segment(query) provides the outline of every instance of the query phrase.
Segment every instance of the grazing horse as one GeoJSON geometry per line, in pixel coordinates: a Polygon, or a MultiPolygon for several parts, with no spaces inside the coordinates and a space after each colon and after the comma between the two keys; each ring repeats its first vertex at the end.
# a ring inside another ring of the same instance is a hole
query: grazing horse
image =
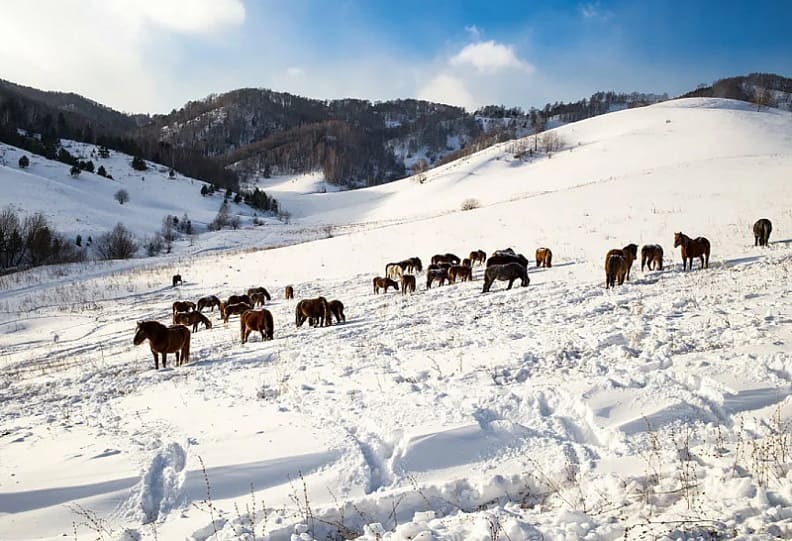
{"type": "Polygon", "coordinates": [[[183,284],[183,282],[182,278],[180,274],[176,274],[172,276],[172,286],[175,287],[179,284],[183,284]]]}
{"type": "Polygon", "coordinates": [[[339,300],[332,300],[327,303],[329,313],[328,315],[329,323],[332,323],[332,318],[335,317],[337,324],[341,322],[346,322],[344,311],[344,307],[343,303],[339,300]]]}
{"type": "Polygon", "coordinates": [[[452,253],[448,253],[444,254],[438,254],[434,255],[431,259],[431,264],[448,263],[452,265],[456,265],[460,264],[461,260],[459,257],[452,253]]]}
{"type": "Polygon", "coordinates": [[[483,293],[489,292],[491,286],[495,280],[505,281],[509,281],[507,289],[511,289],[514,282],[517,278],[520,278],[522,287],[528,286],[530,282],[526,267],[517,262],[511,262],[506,264],[489,266],[485,271],[483,293]]]}
{"type": "Polygon", "coordinates": [[[636,244],[631,243],[627,245],[622,249],[613,249],[609,251],[606,255],[606,265],[608,256],[615,254],[623,256],[627,265],[626,279],[629,281],[630,277],[630,271],[632,264],[637,258],[637,250],[638,248],[636,244]]]}
{"type": "Polygon", "coordinates": [[[483,265],[486,259],[486,253],[482,250],[475,250],[470,252],[468,259],[469,259],[472,265],[478,263],[483,265]]]}
{"type": "Polygon", "coordinates": [[[263,298],[261,304],[264,305],[263,299],[266,299],[267,301],[271,301],[271,297],[268,291],[263,287],[254,287],[256,288],[251,288],[247,290],[247,294],[252,300],[254,294],[259,294],[263,298]]]}
{"type": "Polygon", "coordinates": [[[272,314],[266,309],[259,310],[247,310],[240,315],[240,335],[242,344],[246,343],[251,332],[256,331],[260,332],[262,340],[273,340],[274,334],[274,324],[272,314]]]}
{"type": "Polygon", "coordinates": [[[472,268],[462,265],[456,265],[452,266],[448,269],[448,278],[450,283],[454,284],[458,278],[462,282],[472,280],[472,268]]]}
{"type": "Polygon", "coordinates": [[[394,280],[399,280],[404,273],[404,269],[401,264],[401,262],[396,263],[388,263],[385,268],[385,274],[387,278],[394,280]]]}
{"type": "Polygon", "coordinates": [[[195,310],[196,306],[194,302],[188,301],[175,301],[172,306],[172,310],[174,314],[178,312],[187,312],[195,310]]]}
{"type": "Polygon", "coordinates": [[[310,318],[309,324],[316,326],[326,326],[330,324],[329,319],[330,315],[327,300],[322,296],[312,299],[304,299],[299,301],[295,309],[295,321],[298,328],[305,322],[305,320],[310,318]]]}
{"type": "Polygon", "coordinates": [[[765,218],[761,218],[753,226],[753,231],[755,238],[755,246],[768,246],[769,238],[772,231],[772,224],[770,220],[765,218]]]}
{"type": "Polygon", "coordinates": [[[242,302],[238,302],[233,304],[225,303],[221,303],[220,311],[223,322],[227,324],[229,319],[231,315],[237,315],[241,314],[247,310],[251,310],[253,307],[250,303],[242,302]]]}
{"type": "Polygon", "coordinates": [[[212,329],[212,322],[204,315],[197,311],[191,312],[178,312],[173,314],[173,324],[181,324],[187,326],[192,326],[192,331],[193,333],[197,332],[199,323],[202,323],[206,329],[212,329]]]}
{"type": "Polygon", "coordinates": [[[465,258],[463,259],[462,260],[461,265],[467,267],[472,268],[472,263],[470,258],[465,258]]]}
{"type": "Polygon", "coordinates": [[[225,303],[226,305],[230,305],[240,303],[244,303],[252,305],[251,299],[246,293],[242,295],[231,295],[225,303]]]}
{"type": "Polygon", "coordinates": [[[167,353],[176,353],[176,366],[189,362],[190,340],[190,332],[188,328],[182,325],[176,325],[168,327],[156,321],[149,320],[137,322],[137,330],[133,339],[134,345],[139,345],[147,338],[155,361],[155,368],[159,370],[159,354],[162,354],[162,367],[166,368],[167,353]]]}
{"type": "Polygon", "coordinates": [[[290,285],[285,287],[285,299],[293,299],[294,297],[294,291],[293,286],[290,285]]]}
{"type": "Polygon", "coordinates": [[[693,258],[698,257],[700,260],[700,268],[708,268],[708,264],[710,253],[710,241],[704,237],[700,237],[692,239],[681,232],[675,233],[674,247],[681,246],[681,253],[683,261],[683,270],[687,270],[687,261],[690,260],[690,270],[692,270],[693,258]]]}
{"type": "Polygon", "coordinates": [[[397,291],[399,290],[399,286],[397,282],[390,278],[376,277],[372,280],[374,293],[378,294],[380,289],[384,289],[384,293],[387,293],[388,287],[393,287],[397,291]]]}
{"type": "Polygon", "coordinates": [[[421,260],[419,257],[412,257],[407,260],[409,264],[406,268],[409,272],[422,272],[423,268],[421,260]]]}
{"type": "Polygon", "coordinates": [[[628,270],[627,260],[622,253],[610,253],[606,257],[605,269],[606,273],[606,289],[614,287],[618,279],[618,285],[623,285],[628,270]]]}
{"type": "Polygon", "coordinates": [[[644,271],[645,265],[650,270],[663,270],[663,249],[659,244],[642,245],[641,252],[641,270],[644,271]]]}
{"type": "Polygon", "coordinates": [[[426,288],[429,289],[431,288],[431,284],[436,281],[437,281],[441,287],[449,278],[448,273],[449,267],[444,267],[434,268],[432,268],[431,264],[427,271],[427,275],[426,288]]]}
{"type": "Polygon", "coordinates": [[[511,263],[518,263],[527,268],[529,263],[527,258],[522,254],[509,253],[505,251],[501,251],[495,253],[486,260],[486,267],[511,263]]]}
{"type": "Polygon", "coordinates": [[[254,307],[259,306],[264,306],[266,298],[265,294],[261,292],[255,292],[248,295],[251,301],[251,303],[254,307]]]}
{"type": "Polygon", "coordinates": [[[217,296],[211,295],[200,298],[197,303],[197,309],[199,312],[208,307],[213,311],[215,306],[220,307],[221,302],[217,296]]]}
{"type": "Polygon", "coordinates": [[[404,296],[409,290],[410,293],[414,293],[416,289],[416,280],[414,275],[406,274],[402,276],[401,283],[401,292],[404,296]]]}
{"type": "Polygon", "coordinates": [[[536,266],[539,267],[545,267],[549,268],[552,267],[552,252],[549,248],[541,247],[536,250],[535,254],[536,266]]]}

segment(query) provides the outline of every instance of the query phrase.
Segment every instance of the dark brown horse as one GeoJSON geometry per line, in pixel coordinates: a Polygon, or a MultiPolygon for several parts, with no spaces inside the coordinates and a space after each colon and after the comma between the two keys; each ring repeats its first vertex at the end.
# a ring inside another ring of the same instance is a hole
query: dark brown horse
{"type": "Polygon", "coordinates": [[[176,353],[176,366],[189,362],[190,340],[190,332],[188,328],[182,325],[176,325],[168,327],[156,321],[149,320],[137,322],[137,330],[133,340],[134,345],[139,345],[147,339],[155,361],[155,368],[159,370],[159,354],[162,354],[162,367],[166,368],[167,353],[176,353]]]}
{"type": "Polygon", "coordinates": [[[211,295],[200,298],[197,303],[197,309],[199,312],[208,307],[213,311],[215,306],[220,307],[221,303],[220,299],[214,295],[211,295]]]}
{"type": "Polygon", "coordinates": [[[388,288],[391,287],[398,292],[399,287],[397,282],[390,278],[384,278],[379,276],[372,279],[374,293],[378,294],[380,289],[384,289],[384,293],[387,293],[388,288]]]}
{"type": "Polygon", "coordinates": [[[470,252],[468,259],[469,259],[472,265],[478,263],[483,265],[486,259],[486,253],[482,250],[475,250],[470,252]]]}
{"type": "Polygon", "coordinates": [[[312,320],[308,323],[314,326],[326,326],[330,324],[329,319],[330,316],[327,299],[323,297],[311,299],[304,299],[299,301],[295,309],[295,318],[296,326],[300,328],[307,318],[312,320]]]}
{"type": "Polygon", "coordinates": [[[423,268],[421,260],[419,257],[412,257],[407,260],[408,266],[404,269],[409,272],[422,272],[423,268]]]}
{"type": "Polygon", "coordinates": [[[526,267],[517,262],[511,262],[500,265],[492,265],[486,268],[484,279],[483,293],[489,292],[492,284],[496,280],[509,282],[507,289],[511,289],[515,280],[519,278],[521,281],[521,286],[525,287],[530,284],[530,280],[528,276],[526,267]]]}
{"type": "Polygon", "coordinates": [[[536,250],[535,254],[536,266],[539,267],[545,267],[549,268],[552,267],[552,252],[549,248],[541,247],[536,250]]]}
{"type": "Polygon", "coordinates": [[[469,267],[469,268],[472,267],[472,263],[470,258],[463,258],[461,264],[462,266],[469,267]]]}
{"type": "Polygon", "coordinates": [[[196,304],[190,301],[175,301],[172,306],[172,310],[174,314],[178,312],[188,312],[196,309],[196,304]]]}
{"type": "Polygon", "coordinates": [[[427,270],[427,275],[426,288],[430,290],[432,283],[438,282],[441,287],[445,282],[449,280],[448,271],[450,267],[444,267],[432,268],[432,264],[427,270]]]}
{"type": "Polygon", "coordinates": [[[255,331],[260,332],[262,340],[273,340],[274,336],[274,323],[272,315],[269,311],[265,309],[259,310],[248,310],[242,313],[240,317],[240,333],[242,345],[246,343],[251,332],[255,331]]]}
{"type": "Polygon", "coordinates": [[[416,280],[414,275],[406,274],[402,276],[401,283],[401,293],[406,294],[407,292],[414,293],[416,289],[416,280]]]}
{"type": "Polygon", "coordinates": [[[681,253],[683,261],[683,270],[687,270],[687,262],[690,261],[690,270],[692,270],[693,258],[698,257],[700,260],[700,268],[708,268],[708,264],[710,253],[710,241],[704,237],[700,237],[692,239],[681,232],[675,233],[674,247],[681,246],[681,253]]]}
{"type": "Polygon", "coordinates": [[[628,269],[627,261],[623,254],[619,253],[610,253],[606,257],[605,267],[606,275],[606,288],[615,287],[616,282],[618,281],[618,285],[623,285],[628,269]]]}
{"type": "Polygon", "coordinates": [[[294,297],[294,291],[293,286],[290,285],[285,287],[285,299],[293,299],[294,297]]]}
{"type": "Polygon", "coordinates": [[[184,284],[182,278],[180,274],[176,274],[172,276],[172,286],[175,287],[180,284],[184,284]]]}
{"type": "Polygon", "coordinates": [[[194,311],[192,312],[178,312],[173,314],[173,323],[188,326],[192,326],[192,331],[193,333],[197,332],[198,326],[199,324],[203,324],[206,329],[212,329],[212,324],[210,320],[198,311],[194,311]]]}
{"type": "Polygon", "coordinates": [[[452,253],[447,253],[445,254],[438,254],[434,255],[431,259],[431,264],[448,263],[451,265],[459,265],[461,261],[459,257],[452,253]]]}
{"type": "Polygon", "coordinates": [[[448,278],[450,283],[453,284],[458,280],[463,282],[472,280],[472,271],[471,267],[460,265],[451,266],[448,270],[448,278]]]}
{"type": "Polygon", "coordinates": [[[254,294],[259,294],[264,299],[270,302],[271,297],[268,291],[263,287],[254,287],[256,288],[251,288],[247,290],[247,295],[252,299],[254,294]]]}
{"type": "Polygon", "coordinates": [[[339,300],[333,300],[328,302],[328,309],[329,313],[328,317],[331,324],[334,316],[337,324],[346,321],[344,313],[344,307],[343,303],[339,300]]]}
{"type": "Polygon", "coordinates": [[[772,224],[770,220],[765,218],[761,218],[753,226],[753,231],[755,238],[755,246],[768,246],[769,238],[772,231],[772,224]]]}
{"type": "Polygon", "coordinates": [[[486,261],[486,267],[511,263],[518,263],[527,268],[529,263],[527,258],[522,254],[510,253],[506,251],[499,251],[490,256],[486,261]]]}
{"type": "Polygon", "coordinates": [[[250,297],[246,293],[241,295],[231,295],[225,303],[226,305],[230,305],[240,303],[246,303],[252,305],[250,297]]]}
{"type": "Polygon", "coordinates": [[[239,315],[248,310],[252,309],[253,307],[250,303],[242,302],[232,303],[234,304],[221,303],[221,307],[220,309],[222,321],[227,324],[229,319],[231,315],[239,315]]]}
{"type": "Polygon", "coordinates": [[[251,303],[254,307],[259,306],[264,306],[267,297],[263,293],[259,292],[255,292],[249,295],[248,295],[251,301],[251,303]]]}
{"type": "Polygon", "coordinates": [[[664,254],[663,249],[659,244],[642,245],[641,252],[641,270],[644,271],[645,266],[650,270],[663,270],[663,256],[664,254]]]}
{"type": "Polygon", "coordinates": [[[632,243],[627,245],[622,249],[613,249],[609,251],[606,255],[606,265],[608,256],[615,254],[622,255],[625,261],[627,266],[626,279],[629,280],[630,278],[630,271],[632,264],[637,258],[637,252],[638,248],[636,244],[632,243]]]}

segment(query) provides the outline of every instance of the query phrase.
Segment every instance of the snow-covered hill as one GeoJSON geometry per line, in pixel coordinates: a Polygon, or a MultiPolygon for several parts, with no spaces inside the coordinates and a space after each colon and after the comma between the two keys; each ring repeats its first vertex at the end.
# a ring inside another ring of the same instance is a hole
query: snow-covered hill
{"type": "Polygon", "coordinates": [[[84,265],[76,275],[40,268],[0,281],[0,379],[0,537],[10,539],[310,539],[473,540],[697,538],[766,539],[792,536],[792,285],[792,186],[792,114],[769,110],[757,112],[731,101],[691,99],[609,114],[557,129],[565,150],[527,160],[514,159],[515,144],[500,145],[428,173],[423,184],[410,179],[355,192],[322,193],[318,177],[268,179],[265,186],[292,212],[294,229],[326,229],[328,238],[265,251],[214,252],[159,264],[144,261],[125,267],[84,265]],[[212,313],[213,328],[192,334],[191,364],[154,372],[148,347],[131,345],[137,319],[168,321],[173,300],[238,293],[258,284],[273,293],[275,341],[240,344],[237,318],[226,326],[212,313]],[[552,269],[530,268],[530,286],[481,294],[482,268],[476,267],[474,282],[426,289],[422,273],[416,295],[372,294],[371,281],[389,261],[448,252],[491,251],[508,245],[530,256],[538,246],[550,246],[555,255],[552,269]],[[603,254],[630,242],[663,244],[666,270],[649,272],[633,265],[631,281],[615,290],[604,289],[603,254]],[[345,302],[347,323],[325,328],[294,328],[295,301],[319,295],[345,302]],[[710,269],[682,273],[672,234],[680,230],[712,241],[710,269]],[[774,221],[770,247],[755,248],[750,225],[761,216],[774,221]],[[480,209],[458,210],[468,198],[479,199],[480,209]],[[185,285],[171,289],[170,276],[179,270],[185,285]],[[295,286],[297,300],[282,299],[287,284],[295,286]]]}

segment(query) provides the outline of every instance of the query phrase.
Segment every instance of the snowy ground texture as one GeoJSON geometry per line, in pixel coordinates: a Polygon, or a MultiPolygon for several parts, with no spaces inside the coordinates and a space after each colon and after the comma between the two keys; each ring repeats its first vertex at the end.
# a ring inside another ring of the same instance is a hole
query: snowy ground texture
{"type": "Polygon", "coordinates": [[[232,233],[246,240],[229,251],[221,233],[200,236],[189,257],[38,269],[0,280],[0,539],[388,540],[691,539],[792,539],[792,114],[697,98],[615,113],[558,128],[566,150],[527,161],[514,159],[514,144],[504,144],[428,173],[423,185],[410,179],[357,192],[322,193],[320,177],[261,180],[292,212],[291,238],[259,228],[232,233]],[[262,284],[274,295],[275,341],[240,344],[237,317],[226,326],[211,312],[214,328],[193,333],[191,363],[154,371],[149,347],[131,345],[137,319],[169,320],[171,302],[215,293],[223,297],[262,284]],[[422,273],[416,295],[372,294],[371,279],[390,261],[447,252],[491,251],[510,246],[530,256],[539,245],[554,249],[554,267],[530,270],[530,286],[481,294],[483,269],[477,266],[474,282],[426,289],[422,273]],[[633,265],[630,282],[613,290],[604,289],[604,253],[631,242],[663,244],[666,269],[650,272],[633,265]],[[320,295],[345,302],[347,323],[324,328],[294,327],[295,301],[320,295]],[[710,269],[683,272],[672,234],[679,230],[712,240],[710,269]],[[751,225],[762,216],[774,221],[770,247],[754,247],[751,225]],[[245,246],[273,246],[299,240],[311,241],[267,250],[238,249],[245,246]],[[478,198],[480,209],[460,211],[461,201],[478,198]],[[170,288],[171,273],[182,273],[185,285],[170,288]],[[295,287],[296,300],[283,300],[283,287],[295,287]]]}

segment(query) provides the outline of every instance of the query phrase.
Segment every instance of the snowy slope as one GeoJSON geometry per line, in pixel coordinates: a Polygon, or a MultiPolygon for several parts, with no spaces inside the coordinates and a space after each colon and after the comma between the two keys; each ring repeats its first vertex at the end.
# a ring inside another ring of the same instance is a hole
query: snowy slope
{"type": "Polygon", "coordinates": [[[722,538],[767,539],[792,535],[792,350],[792,263],[791,114],[748,110],[728,100],[686,100],[598,117],[558,129],[569,150],[528,162],[517,161],[506,144],[429,173],[424,185],[408,180],[356,192],[318,193],[319,178],[267,180],[308,232],[329,223],[328,238],[271,250],[212,253],[126,267],[85,265],[81,276],[38,269],[0,281],[0,379],[0,539],[83,539],[296,539],[355,538],[374,539],[629,539],[718,535],[722,538]],[[262,284],[274,294],[275,341],[240,344],[237,318],[194,333],[190,365],[154,372],[147,346],[133,347],[134,321],[151,317],[167,322],[172,301],[238,292],[262,284]],[[425,290],[421,273],[416,295],[372,295],[371,280],[389,261],[441,252],[512,247],[529,255],[541,244],[554,249],[554,267],[530,270],[531,286],[481,294],[481,268],[474,282],[425,290]],[[630,242],[663,244],[667,270],[644,273],[634,265],[630,283],[612,291],[604,290],[603,253],[630,242]],[[295,301],[281,299],[286,284],[294,284],[297,299],[320,295],[345,301],[347,323],[320,329],[293,326],[295,301]],[[710,269],[683,273],[671,240],[678,230],[713,241],[710,269]],[[775,223],[769,248],[754,248],[750,225],[765,215],[775,223]],[[468,197],[479,197],[483,208],[461,212],[458,204],[468,197]],[[167,283],[177,269],[187,282],[174,290],[167,283]]]}

